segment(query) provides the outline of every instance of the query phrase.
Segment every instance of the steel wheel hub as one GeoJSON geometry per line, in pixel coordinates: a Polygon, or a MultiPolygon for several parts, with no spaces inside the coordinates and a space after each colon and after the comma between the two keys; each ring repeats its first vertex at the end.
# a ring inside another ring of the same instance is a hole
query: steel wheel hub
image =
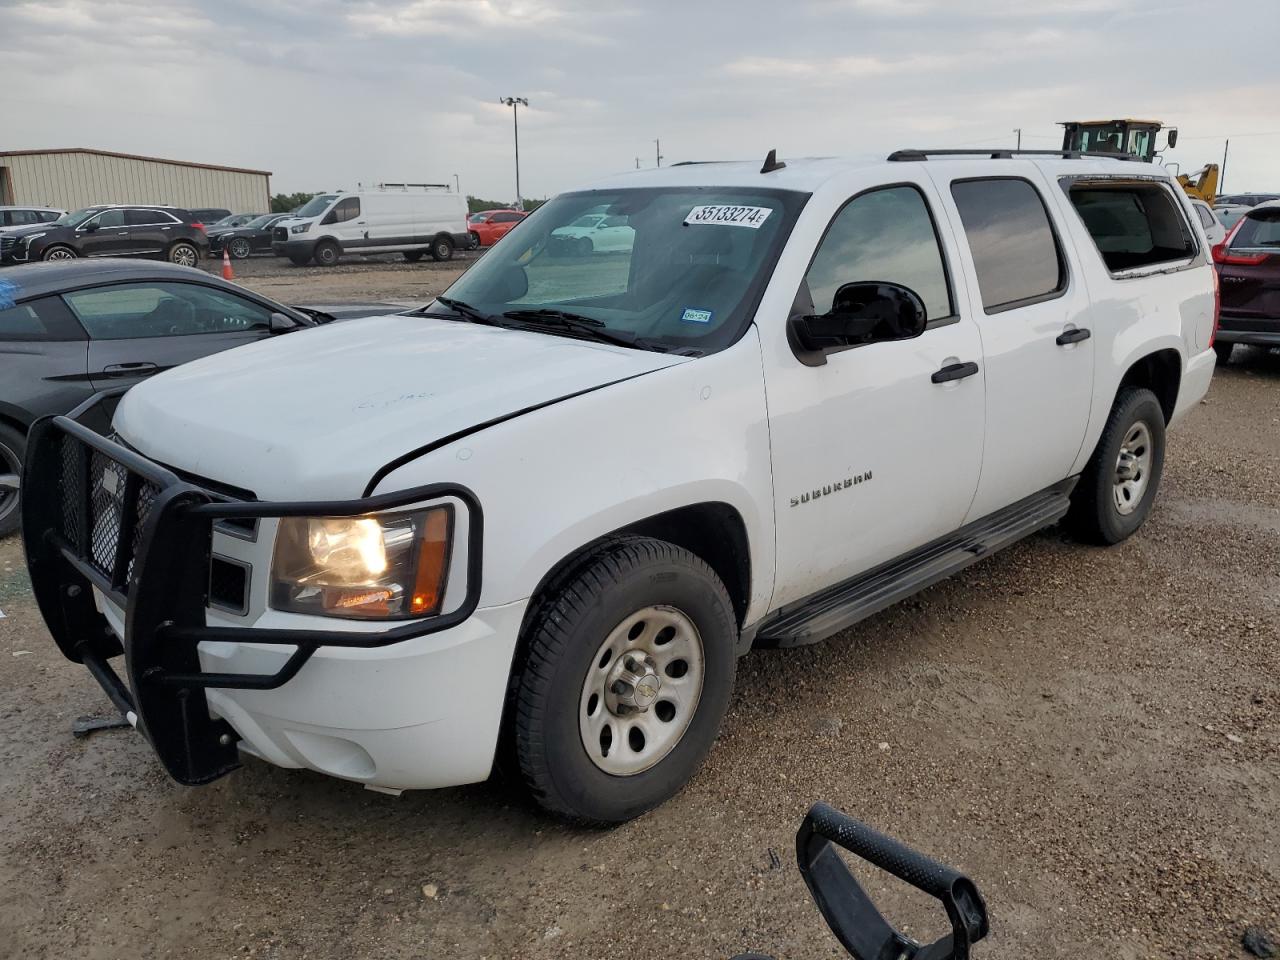
{"type": "Polygon", "coordinates": [[[1116,509],[1122,515],[1131,514],[1141,504],[1147,488],[1153,455],[1150,430],[1145,421],[1138,421],[1128,429],[1117,458],[1113,490],[1116,509]]]}
{"type": "Polygon", "coordinates": [[[584,750],[599,769],[616,776],[634,775],[653,767],[673,750],[691,724],[702,690],[705,666],[702,641],[692,621],[675,607],[654,605],[635,612],[614,628],[598,649],[584,679],[579,708],[579,727],[584,750]]]}

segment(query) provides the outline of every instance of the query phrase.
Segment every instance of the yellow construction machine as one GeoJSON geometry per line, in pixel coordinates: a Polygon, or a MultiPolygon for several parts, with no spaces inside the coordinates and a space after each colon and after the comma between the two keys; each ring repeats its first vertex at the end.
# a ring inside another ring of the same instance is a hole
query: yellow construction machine
{"type": "MultiPolygon", "coordinates": [[[[1060,124],[1064,127],[1063,149],[1091,153],[1110,153],[1138,158],[1146,162],[1153,162],[1157,154],[1157,138],[1164,125],[1161,121],[1128,119],[1097,121],[1071,121],[1060,124]]],[[[1219,176],[1219,165],[1211,163],[1192,174],[1178,174],[1177,179],[1187,193],[1212,205],[1216,199],[1219,176]]],[[[1178,132],[1176,128],[1168,128],[1165,149],[1176,147],[1178,132]]]]}

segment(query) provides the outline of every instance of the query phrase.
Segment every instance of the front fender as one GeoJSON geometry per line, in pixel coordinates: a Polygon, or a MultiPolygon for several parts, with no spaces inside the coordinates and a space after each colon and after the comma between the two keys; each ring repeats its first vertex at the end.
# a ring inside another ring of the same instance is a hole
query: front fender
{"type": "Polygon", "coordinates": [[[579,547],[628,525],[677,508],[708,502],[726,503],[742,516],[750,548],[751,580],[747,622],[762,616],[774,586],[773,497],[767,418],[758,338],[753,326],[738,343],[720,353],[664,368],[507,420],[438,449],[391,472],[377,485],[378,492],[410,488],[430,477],[468,485],[478,496],[486,515],[485,571],[481,605],[492,606],[528,598],[548,571],[579,547]]]}

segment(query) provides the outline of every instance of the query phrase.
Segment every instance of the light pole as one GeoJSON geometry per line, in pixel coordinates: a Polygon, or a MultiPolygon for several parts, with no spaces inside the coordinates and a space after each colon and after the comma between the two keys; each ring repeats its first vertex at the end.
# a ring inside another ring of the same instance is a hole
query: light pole
{"type": "Polygon", "coordinates": [[[460,194],[460,182],[459,175],[456,173],[453,175],[455,179],[455,186],[456,192],[460,194]]]}
{"type": "Polygon", "coordinates": [[[529,102],[526,98],[509,96],[499,99],[502,104],[512,107],[513,111],[513,123],[515,154],[516,194],[516,210],[523,210],[523,205],[520,188],[519,171],[518,124],[518,105],[529,107],[529,102]]]}
{"type": "Polygon", "coordinates": [[[1020,151],[1021,150],[1022,128],[1014,128],[1013,132],[1015,132],[1017,139],[1017,144],[1016,149],[1020,151]]]}
{"type": "Polygon", "coordinates": [[[655,146],[656,166],[660,168],[663,157],[660,150],[660,139],[654,139],[655,146]]]}

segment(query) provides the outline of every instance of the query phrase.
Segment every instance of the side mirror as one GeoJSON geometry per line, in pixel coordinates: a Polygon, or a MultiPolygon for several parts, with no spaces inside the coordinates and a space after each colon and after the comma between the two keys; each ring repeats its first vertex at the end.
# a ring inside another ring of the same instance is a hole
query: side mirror
{"type": "Polygon", "coordinates": [[[269,331],[273,335],[290,332],[299,328],[300,325],[294,320],[285,314],[278,312],[273,312],[270,316],[270,324],[269,331]]]}
{"type": "Polygon", "coordinates": [[[331,210],[321,219],[321,225],[329,225],[337,222],[337,215],[335,210],[331,210]]]}
{"type": "Polygon", "coordinates": [[[911,339],[924,333],[927,321],[926,309],[920,297],[905,285],[883,281],[850,282],[837,289],[830,313],[818,316],[792,316],[787,325],[788,339],[798,359],[810,367],[825,364],[827,353],[877,342],[911,339]]]}
{"type": "Polygon", "coordinates": [[[1176,128],[1173,128],[1168,131],[1167,144],[1168,142],[1168,148],[1172,148],[1176,147],[1178,136],[1178,132],[1176,128]]]}
{"type": "Polygon", "coordinates": [[[90,233],[96,232],[99,228],[99,222],[95,220],[87,224],[83,228],[84,231],[90,233]]]}

